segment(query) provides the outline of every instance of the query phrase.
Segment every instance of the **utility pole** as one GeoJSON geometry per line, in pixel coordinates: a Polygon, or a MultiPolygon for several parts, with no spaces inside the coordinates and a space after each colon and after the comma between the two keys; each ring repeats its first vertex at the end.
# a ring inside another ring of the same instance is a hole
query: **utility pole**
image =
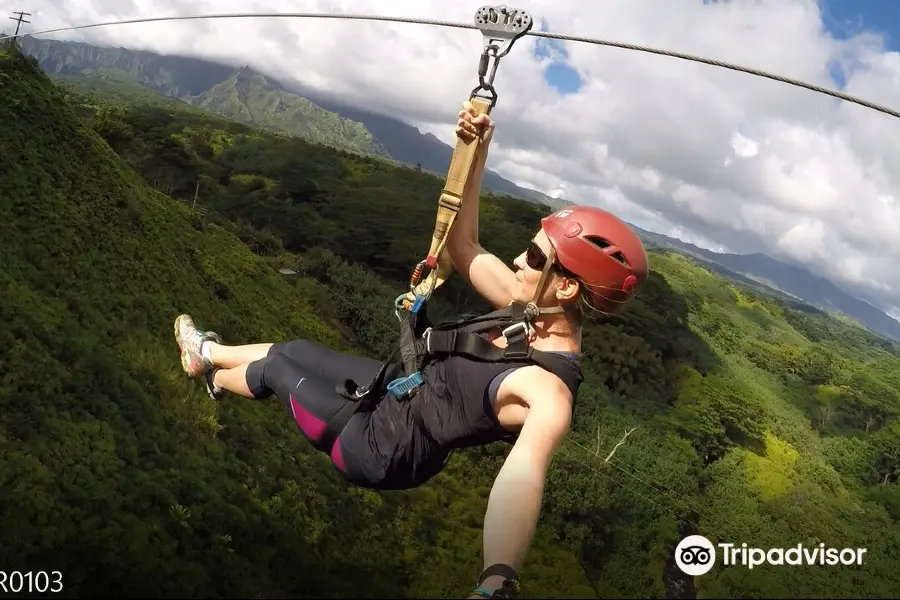
{"type": "Polygon", "coordinates": [[[20,11],[13,11],[13,15],[14,14],[18,15],[18,17],[8,17],[12,20],[17,21],[16,32],[15,30],[15,35],[18,36],[21,24],[23,23],[29,23],[31,22],[25,19],[24,20],[24,16],[31,16],[31,13],[24,12],[20,11]]]}

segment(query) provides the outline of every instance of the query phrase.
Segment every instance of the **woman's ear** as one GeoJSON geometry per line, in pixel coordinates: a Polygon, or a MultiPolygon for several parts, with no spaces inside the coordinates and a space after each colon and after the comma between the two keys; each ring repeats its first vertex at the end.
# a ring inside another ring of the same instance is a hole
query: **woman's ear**
{"type": "Polygon", "coordinates": [[[562,301],[573,300],[578,297],[581,287],[580,281],[574,278],[566,276],[563,276],[556,290],[556,295],[557,299],[562,301]]]}

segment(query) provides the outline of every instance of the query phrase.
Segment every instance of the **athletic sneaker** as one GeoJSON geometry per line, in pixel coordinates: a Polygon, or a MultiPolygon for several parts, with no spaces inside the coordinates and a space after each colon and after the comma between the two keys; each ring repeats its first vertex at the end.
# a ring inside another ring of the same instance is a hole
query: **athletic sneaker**
{"type": "Polygon", "coordinates": [[[227,391],[218,387],[214,383],[214,378],[215,374],[219,369],[219,367],[214,367],[205,373],[206,390],[208,394],[212,399],[217,401],[222,399],[227,391]]]}
{"type": "Polygon", "coordinates": [[[203,342],[209,340],[221,343],[221,338],[214,332],[206,332],[198,329],[189,315],[183,314],[176,318],[174,325],[175,338],[180,350],[182,367],[187,374],[193,378],[203,375],[211,369],[213,365],[201,355],[201,346],[203,342]]]}
{"type": "Polygon", "coordinates": [[[197,329],[190,315],[182,314],[175,319],[174,332],[176,341],[180,350],[182,367],[187,374],[193,378],[203,375],[206,383],[207,392],[213,399],[220,400],[225,391],[213,385],[213,377],[216,369],[210,361],[202,356],[201,348],[204,341],[213,341],[217,343],[222,343],[222,339],[217,333],[210,331],[205,331],[197,329]]]}

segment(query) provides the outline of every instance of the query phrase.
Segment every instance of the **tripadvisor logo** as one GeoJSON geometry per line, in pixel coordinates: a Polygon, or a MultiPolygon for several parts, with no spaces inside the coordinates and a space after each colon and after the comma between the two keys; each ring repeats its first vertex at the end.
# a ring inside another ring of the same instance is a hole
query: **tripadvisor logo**
{"type": "Polygon", "coordinates": [[[862,565],[866,548],[830,548],[821,543],[817,546],[807,547],[801,544],[788,548],[771,548],[767,550],[751,547],[744,543],[739,546],[733,543],[720,543],[715,546],[706,537],[698,535],[690,535],[681,540],[675,550],[675,563],[683,573],[692,576],[703,575],[710,571],[716,563],[718,549],[723,566],[743,566],[749,569],[766,564],[775,566],[818,565],[826,566],[845,565],[862,565]]]}
{"type": "Polygon", "coordinates": [[[681,540],[675,550],[675,562],[679,569],[686,574],[692,576],[697,576],[705,574],[714,566],[716,559],[715,547],[705,536],[695,535],[690,535],[681,540]]]}

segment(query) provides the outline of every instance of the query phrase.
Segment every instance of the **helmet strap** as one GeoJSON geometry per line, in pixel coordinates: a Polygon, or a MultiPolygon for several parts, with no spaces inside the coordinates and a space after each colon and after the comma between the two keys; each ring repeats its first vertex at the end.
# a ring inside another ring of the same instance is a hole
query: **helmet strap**
{"type": "Polygon", "coordinates": [[[547,255],[547,259],[542,270],[541,276],[536,288],[532,301],[527,304],[525,311],[526,319],[530,322],[534,320],[537,316],[543,314],[561,313],[565,310],[562,306],[548,307],[539,307],[537,304],[545,287],[551,271],[552,267],[556,260],[556,252],[551,243],[551,249],[547,255]]]}

